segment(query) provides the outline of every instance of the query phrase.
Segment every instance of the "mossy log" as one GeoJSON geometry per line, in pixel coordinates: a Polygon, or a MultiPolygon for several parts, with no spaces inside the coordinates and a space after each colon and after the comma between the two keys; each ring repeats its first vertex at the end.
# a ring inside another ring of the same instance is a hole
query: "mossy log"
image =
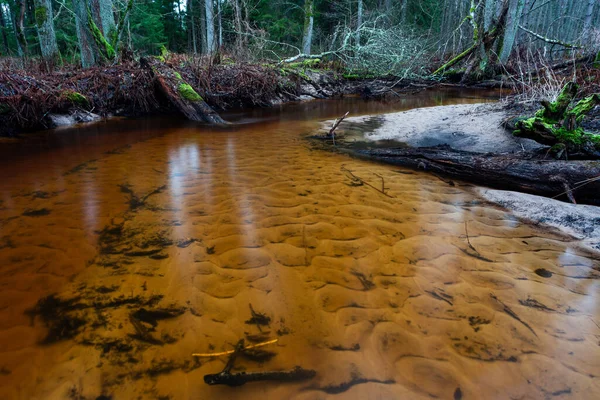
{"type": "Polygon", "coordinates": [[[419,169],[506,190],[512,190],[551,197],[559,196],[565,199],[572,197],[583,203],[599,205],[600,181],[591,179],[600,176],[600,162],[591,160],[566,161],[529,159],[514,155],[494,155],[453,150],[445,145],[431,148],[412,148],[366,149],[349,152],[362,158],[419,169]],[[589,182],[583,186],[582,182],[589,182]]]}
{"type": "Polygon", "coordinates": [[[155,79],[157,87],[176,108],[190,120],[195,121],[201,121],[216,125],[228,125],[228,123],[219,116],[188,83],[183,80],[180,74],[167,64],[157,59],[150,59],[146,58],[141,61],[141,65],[150,69],[155,79]]]}
{"type": "Polygon", "coordinates": [[[515,136],[532,139],[542,144],[550,146],[559,159],[563,155],[585,157],[600,158],[600,135],[586,132],[579,126],[586,114],[592,110],[596,105],[600,105],[600,94],[595,94],[581,100],[574,106],[569,108],[578,90],[578,86],[571,81],[563,88],[556,101],[552,102],[546,101],[541,102],[543,108],[537,111],[535,116],[527,119],[520,120],[516,124],[515,136]]]}

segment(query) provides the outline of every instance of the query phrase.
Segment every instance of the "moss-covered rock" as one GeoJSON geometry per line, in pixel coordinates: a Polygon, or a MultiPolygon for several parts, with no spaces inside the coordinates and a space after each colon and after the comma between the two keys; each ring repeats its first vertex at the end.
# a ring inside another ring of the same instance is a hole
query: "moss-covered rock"
{"type": "Polygon", "coordinates": [[[201,96],[188,84],[184,82],[185,83],[181,83],[178,87],[178,91],[181,96],[185,99],[189,101],[195,102],[203,100],[201,96]]]}
{"type": "Polygon", "coordinates": [[[78,92],[74,91],[65,91],[63,94],[64,97],[74,105],[83,107],[87,107],[89,106],[89,102],[88,100],[85,96],[78,92]]]}

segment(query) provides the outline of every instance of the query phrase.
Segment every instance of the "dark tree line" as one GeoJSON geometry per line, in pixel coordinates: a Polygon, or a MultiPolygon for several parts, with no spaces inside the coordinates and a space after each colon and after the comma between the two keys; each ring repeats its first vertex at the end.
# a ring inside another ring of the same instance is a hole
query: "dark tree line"
{"type": "Polygon", "coordinates": [[[548,59],[559,59],[585,53],[597,52],[600,47],[600,1],[590,0],[178,0],[0,0],[0,56],[41,58],[49,64],[79,63],[84,67],[115,62],[123,52],[141,55],[160,54],[162,46],[173,52],[196,54],[226,53],[243,60],[270,59],[298,59],[302,57],[330,56],[346,63],[349,67],[381,73],[423,73],[425,68],[442,65],[441,72],[461,61],[470,73],[484,75],[505,64],[512,58],[534,53],[548,59]]]}

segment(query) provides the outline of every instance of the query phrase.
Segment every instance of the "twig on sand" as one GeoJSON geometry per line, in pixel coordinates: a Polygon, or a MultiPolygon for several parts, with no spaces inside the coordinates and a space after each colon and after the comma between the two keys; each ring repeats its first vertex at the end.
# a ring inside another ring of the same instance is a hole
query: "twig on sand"
{"type": "Polygon", "coordinates": [[[511,309],[494,295],[490,292],[490,297],[502,306],[504,312],[514,319],[521,323],[522,324],[527,328],[537,337],[536,333],[530,325],[524,321],[511,309]]]}
{"type": "Polygon", "coordinates": [[[348,111],[340,118],[335,120],[335,121],[332,127],[329,132],[329,136],[331,136],[333,141],[333,145],[335,145],[335,131],[344,119],[349,115],[349,111],[348,111]]]}
{"type": "MultiPolygon", "coordinates": [[[[192,356],[197,357],[207,358],[216,357],[232,354],[236,352],[236,349],[215,353],[193,353],[192,356]]],[[[274,339],[268,341],[256,344],[243,347],[240,351],[243,351],[256,348],[265,346],[279,342],[278,339],[274,339]]]]}
{"type": "Polygon", "coordinates": [[[354,174],[351,170],[347,169],[343,164],[341,167],[341,171],[348,173],[351,177],[353,181],[366,185],[374,189],[378,192],[390,198],[394,198],[394,196],[392,196],[386,193],[385,190],[383,178],[380,175],[374,174],[382,178],[382,188],[380,189],[370,184],[354,174]]]}

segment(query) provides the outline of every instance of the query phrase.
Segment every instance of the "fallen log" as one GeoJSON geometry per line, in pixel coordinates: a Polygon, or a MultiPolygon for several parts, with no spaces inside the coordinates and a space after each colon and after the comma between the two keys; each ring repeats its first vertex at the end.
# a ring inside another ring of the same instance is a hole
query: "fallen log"
{"type": "Polygon", "coordinates": [[[441,174],[496,188],[519,191],[551,197],[564,196],[566,192],[580,203],[600,205],[600,179],[592,180],[600,176],[600,162],[591,160],[560,161],[554,160],[542,160],[507,154],[498,155],[475,153],[453,150],[448,145],[428,148],[407,148],[363,149],[350,152],[361,157],[396,165],[405,166],[441,174]]]}
{"type": "Polygon", "coordinates": [[[166,63],[154,58],[144,58],[140,60],[142,66],[149,69],[154,77],[157,87],[170,102],[184,115],[190,120],[206,122],[215,125],[228,125],[228,123],[220,117],[188,83],[184,81],[179,73],[166,63]]]}

